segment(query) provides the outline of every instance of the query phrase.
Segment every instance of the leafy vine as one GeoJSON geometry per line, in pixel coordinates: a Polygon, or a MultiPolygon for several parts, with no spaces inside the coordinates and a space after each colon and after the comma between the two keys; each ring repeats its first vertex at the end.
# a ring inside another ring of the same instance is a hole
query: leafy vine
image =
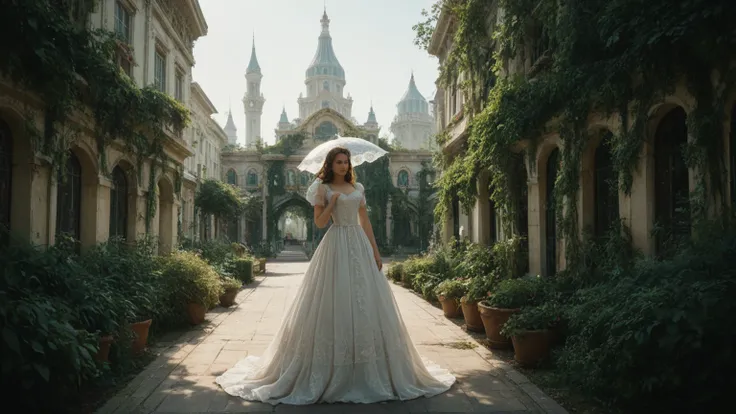
{"type": "MultiPolygon", "coordinates": [[[[723,119],[725,115],[725,98],[734,91],[736,75],[730,58],[736,38],[729,16],[736,14],[736,5],[730,2],[694,0],[674,9],[668,1],[593,0],[584,2],[561,2],[554,0],[498,0],[498,8],[503,9],[496,20],[490,2],[479,0],[441,2],[455,21],[454,44],[442,66],[442,81],[447,85],[459,79],[468,106],[472,111],[466,150],[449,163],[438,182],[439,191],[438,216],[446,215],[450,201],[456,194],[466,210],[471,208],[477,195],[476,178],[480,170],[491,172],[491,197],[506,219],[514,208],[513,187],[526,184],[513,181],[517,163],[512,155],[521,143],[526,143],[527,159],[536,160],[536,148],[546,134],[557,133],[561,142],[561,162],[555,186],[555,200],[559,226],[570,247],[565,249],[569,262],[573,264],[578,257],[577,193],[580,183],[579,170],[583,152],[590,141],[588,122],[591,116],[602,115],[618,121],[619,127],[609,138],[614,167],[619,177],[617,186],[630,195],[635,170],[647,135],[651,108],[673,92],[676,84],[684,85],[694,102],[687,121],[690,140],[685,152],[686,165],[697,173],[697,190],[691,193],[691,208],[695,219],[703,218],[707,207],[723,197],[723,119]],[[482,88],[491,84],[486,97],[482,88]],[[492,46],[493,58],[487,55],[492,46]]],[[[535,161],[528,164],[531,171],[535,168],[535,161]]],[[[506,226],[514,220],[504,220],[506,226]]]]}

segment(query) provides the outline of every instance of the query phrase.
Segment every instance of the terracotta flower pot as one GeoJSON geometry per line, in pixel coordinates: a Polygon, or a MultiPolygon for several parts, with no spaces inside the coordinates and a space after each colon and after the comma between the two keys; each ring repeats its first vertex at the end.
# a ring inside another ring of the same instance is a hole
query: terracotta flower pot
{"type": "Polygon", "coordinates": [[[487,339],[491,348],[507,348],[511,345],[511,341],[500,333],[503,326],[508,320],[511,315],[520,311],[520,309],[505,309],[488,307],[481,302],[478,305],[482,322],[484,326],[487,339]]]}
{"type": "Polygon", "coordinates": [[[130,327],[134,334],[134,339],[131,348],[134,353],[138,353],[142,352],[145,348],[147,343],[147,339],[149,334],[149,330],[152,323],[152,319],[148,320],[130,324],[130,327]]]}
{"type": "Polygon", "coordinates": [[[519,364],[525,367],[534,367],[549,357],[552,340],[552,332],[546,328],[545,330],[540,330],[526,331],[512,336],[513,348],[514,346],[515,359],[519,364]]]}
{"type": "Polygon", "coordinates": [[[219,299],[220,303],[220,305],[227,308],[228,307],[232,306],[235,302],[236,297],[239,292],[239,289],[235,288],[231,289],[229,289],[225,291],[226,292],[222,294],[219,299]]]}
{"type": "Polygon", "coordinates": [[[205,319],[206,309],[203,305],[195,303],[188,303],[188,314],[190,321],[191,325],[197,325],[203,323],[205,319]]]}
{"type": "Polygon", "coordinates": [[[462,309],[459,302],[456,298],[447,298],[441,295],[438,298],[441,304],[443,311],[445,317],[450,318],[459,318],[462,314],[462,309]]]}
{"type": "Polygon", "coordinates": [[[110,335],[106,336],[100,337],[99,342],[99,351],[95,354],[94,359],[99,362],[103,363],[108,361],[109,353],[111,345],[115,339],[110,335]]]}
{"type": "Polygon", "coordinates": [[[483,332],[485,328],[484,327],[478,307],[478,302],[476,301],[467,302],[464,296],[461,300],[462,311],[466,324],[466,328],[470,331],[479,332],[483,332]]]}

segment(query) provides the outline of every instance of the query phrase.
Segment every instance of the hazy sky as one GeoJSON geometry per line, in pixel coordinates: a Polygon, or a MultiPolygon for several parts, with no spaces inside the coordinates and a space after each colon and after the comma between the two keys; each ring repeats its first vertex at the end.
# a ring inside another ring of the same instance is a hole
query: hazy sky
{"type": "MultiPolygon", "coordinates": [[[[246,89],[244,74],[250,57],[252,36],[254,31],[257,55],[263,75],[261,90],[266,100],[262,117],[262,136],[267,143],[274,143],[274,131],[284,104],[290,121],[299,114],[297,101],[300,91],[306,95],[305,72],[317,49],[325,0],[199,0],[208,25],[208,35],[196,41],[194,52],[196,62],[193,72],[194,80],[200,84],[219,112],[214,118],[224,126],[230,104],[238,131],[238,142],[244,144],[245,118],[242,101],[246,89]]],[[[429,8],[433,0],[326,0],[326,6],[335,53],[346,73],[345,95],[350,93],[354,100],[352,114],[361,124],[366,121],[371,101],[383,134],[388,134],[391,122],[396,113],[396,105],[407,88],[412,69],[420,92],[429,100],[434,95],[438,61],[413,44],[414,35],[411,27],[420,20],[422,8],[429,8]]]]}

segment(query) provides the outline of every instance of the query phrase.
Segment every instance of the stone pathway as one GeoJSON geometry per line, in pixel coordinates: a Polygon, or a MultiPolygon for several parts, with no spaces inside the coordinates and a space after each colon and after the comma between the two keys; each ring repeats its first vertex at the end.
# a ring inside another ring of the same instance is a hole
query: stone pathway
{"type": "Polygon", "coordinates": [[[422,398],[405,402],[393,402],[367,405],[325,404],[306,406],[271,405],[246,401],[227,395],[213,382],[215,377],[249,354],[261,354],[277,331],[283,314],[295,294],[307,265],[294,251],[267,264],[267,272],[239,294],[236,306],[229,309],[218,308],[208,313],[207,323],[167,342],[158,342],[159,357],[99,410],[99,414],[118,413],[316,413],[352,414],[369,413],[463,413],[467,412],[500,413],[568,413],[523,376],[495,357],[485,348],[477,343],[458,326],[444,317],[441,311],[406,289],[392,284],[393,290],[410,334],[420,353],[454,372],[459,381],[448,392],[432,398],[422,398]]]}

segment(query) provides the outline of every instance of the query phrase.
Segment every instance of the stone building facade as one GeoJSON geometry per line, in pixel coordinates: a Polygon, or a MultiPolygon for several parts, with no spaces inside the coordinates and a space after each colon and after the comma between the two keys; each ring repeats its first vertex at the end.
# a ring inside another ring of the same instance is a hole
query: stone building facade
{"type": "MultiPolygon", "coordinates": [[[[689,170],[684,163],[681,146],[689,140],[686,121],[689,113],[695,110],[695,101],[684,85],[677,84],[673,91],[649,109],[648,136],[641,150],[638,163],[633,173],[633,183],[630,194],[609,189],[603,182],[613,177],[610,151],[602,142],[607,133],[619,134],[621,125],[616,114],[609,117],[599,114],[589,117],[587,125],[590,138],[582,158],[577,208],[580,230],[599,234],[605,231],[613,220],[621,219],[631,232],[633,247],[648,255],[656,255],[659,247],[653,232],[656,221],[676,216],[681,206],[679,200],[696,190],[696,171],[689,170]]],[[[532,274],[551,275],[565,268],[565,245],[555,222],[552,198],[560,155],[564,148],[557,132],[550,132],[544,136],[531,155],[526,151],[530,140],[522,140],[514,150],[524,154],[521,171],[525,172],[527,200],[521,233],[528,238],[529,261],[527,270],[532,274]]],[[[494,206],[489,199],[488,176],[482,173],[477,181],[478,196],[470,214],[465,214],[455,202],[451,209],[451,215],[443,224],[443,239],[462,236],[476,242],[489,244],[503,237],[494,206]]],[[[468,136],[469,117],[464,113],[464,99],[462,90],[456,86],[444,87],[439,83],[435,98],[438,130],[447,132],[449,138],[441,150],[452,157],[461,153],[468,136]]],[[[736,96],[729,96],[723,117],[724,135],[725,194],[732,202],[736,197],[736,96]]],[[[455,20],[449,12],[441,12],[428,51],[443,63],[452,49],[455,20]]],[[[543,54],[529,52],[524,56],[508,63],[505,75],[523,73],[528,74],[543,54]]],[[[488,22],[495,25],[496,18],[491,16],[488,22]]]]}
{"type": "MultiPolygon", "coordinates": [[[[44,124],[43,102],[10,82],[0,79],[0,204],[0,219],[12,232],[38,245],[54,245],[58,234],[69,233],[79,241],[83,250],[114,236],[133,240],[146,233],[157,235],[160,253],[168,252],[177,244],[178,212],[182,204],[174,188],[179,178],[176,165],[156,169],[157,207],[150,229],[146,228],[145,215],[151,160],[145,160],[138,171],[139,166],[118,141],[106,147],[107,170],[102,170],[92,121],[88,114],[80,113],[71,121],[80,132],[71,146],[66,166],[67,178],[61,181],[55,174],[49,159],[35,151],[25,122],[31,122],[42,132],[44,124]]],[[[197,0],[101,0],[90,17],[90,26],[116,32],[120,39],[132,46],[132,60],[118,56],[118,62],[138,87],[153,85],[189,106],[191,98],[191,69],[194,64],[193,41],[207,34],[207,26],[197,0]]],[[[194,152],[191,146],[183,137],[166,130],[164,153],[176,164],[182,164],[194,152]]]]}

